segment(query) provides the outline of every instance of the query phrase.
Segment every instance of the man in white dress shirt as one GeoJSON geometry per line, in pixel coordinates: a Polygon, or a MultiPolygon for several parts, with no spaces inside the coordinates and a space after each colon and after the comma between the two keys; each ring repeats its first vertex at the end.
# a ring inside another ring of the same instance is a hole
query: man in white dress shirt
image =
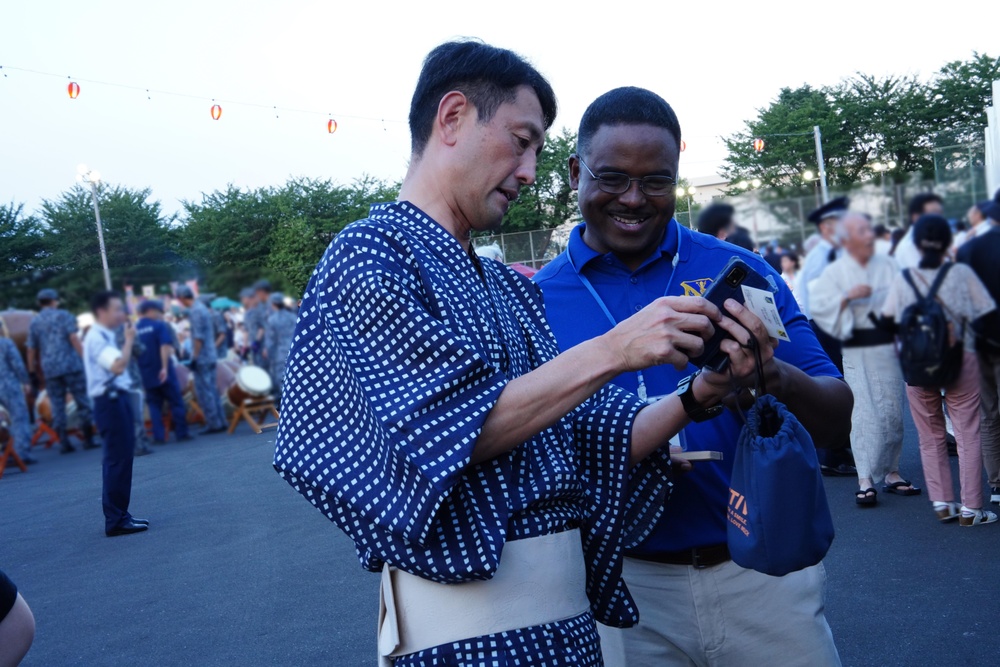
{"type": "Polygon", "coordinates": [[[131,359],[135,330],[127,319],[120,296],[116,292],[107,291],[96,294],[90,301],[95,321],[83,341],[83,357],[88,394],[93,401],[95,418],[103,441],[103,487],[102,500],[105,519],[105,532],[108,537],[137,533],[148,529],[148,521],[133,518],[128,510],[130,501],[135,440],[134,421],[129,393],[133,382],[127,371],[131,359]],[[115,329],[125,324],[124,346],[120,350],[116,343],[115,329]]]}
{"type": "Polygon", "coordinates": [[[928,192],[916,194],[910,201],[909,206],[910,222],[905,233],[897,243],[892,254],[900,269],[915,268],[920,264],[921,254],[914,243],[913,238],[913,223],[924,214],[930,214],[943,215],[943,200],[939,195],[928,192]]]}

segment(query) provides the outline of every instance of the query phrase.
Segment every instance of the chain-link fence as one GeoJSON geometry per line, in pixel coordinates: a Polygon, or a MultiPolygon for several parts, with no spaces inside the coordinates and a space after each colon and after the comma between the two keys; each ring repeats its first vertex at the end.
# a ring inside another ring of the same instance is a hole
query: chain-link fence
{"type": "Polygon", "coordinates": [[[509,264],[519,263],[536,270],[541,268],[564,250],[568,241],[568,229],[558,228],[521,232],[492,234],[473,238],[474,247],[488,253],[486,249],[492,246],[501,253],[494,258],[509,264]]]}

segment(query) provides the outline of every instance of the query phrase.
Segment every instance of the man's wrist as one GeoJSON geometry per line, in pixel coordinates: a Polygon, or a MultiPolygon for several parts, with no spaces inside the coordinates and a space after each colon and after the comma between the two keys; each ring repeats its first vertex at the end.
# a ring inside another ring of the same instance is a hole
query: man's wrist
{"type": "Polygon", "coordinates": [[[695,401],[702,407],[709,408],[721,403],[724,397],[718,386],[714,385],[707,380],[704,373],[699,373],[694,380],[692,388],[692,395],[695,401]]]}

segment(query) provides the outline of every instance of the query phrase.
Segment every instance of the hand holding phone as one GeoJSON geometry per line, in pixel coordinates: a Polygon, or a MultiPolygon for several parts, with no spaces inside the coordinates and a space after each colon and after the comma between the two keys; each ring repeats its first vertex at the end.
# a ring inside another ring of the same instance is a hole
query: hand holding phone
{"type": "MultiPolygon", "coordinates": [[[[745,300],[742,289],[743,285],[774,292],[775,288],[774,284],[738,257],[734,256],[723,269],[703,296],[708,301],[713,304],[727,317],[736,319],[725,307],[726,301],[731,299],[739,304],[743,304],[745,300]]],[[[703,353],[691,358],[689,362],[696,366],[718,373],[724,372],[729,365],[729,356],[721,348],[722,341],[733,338],[733,335],[722,326],[717,326],[714,335],[706,341],[703,353]]]]}

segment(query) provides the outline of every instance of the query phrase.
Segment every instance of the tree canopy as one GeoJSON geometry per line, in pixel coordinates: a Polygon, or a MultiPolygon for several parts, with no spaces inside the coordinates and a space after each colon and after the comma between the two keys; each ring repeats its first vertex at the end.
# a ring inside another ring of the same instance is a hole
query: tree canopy
{"type": "Polygon", "coordinates": [[[756,117],[745,122],[744,129],[724,139],[729,153],[721,173],[733,183],[758,177],[766,187],[800,186],[805,172],[818,170],[812,131],[815,125],[821,129],[828,182],[833,186],[845,187],[878,176],[875,163],[895,162],[897,166],[887,177],[901,182],[914,172],[926,178],[932,176],[935,149],[960,143],[981,141],[986,123],[984,108],[990,104],[992,81],[1000,78],[1000,59],[974,52],[970,60],[947,63],[926,83],[912,76],[875,76],[859,73],[833,86],[816,88],[806,85],[796,88],[782,88],[771,104],[759,110],[756,117]],[[757,137],[765,141],[764,151],[757,152],[752,144],[757,137]]]}

